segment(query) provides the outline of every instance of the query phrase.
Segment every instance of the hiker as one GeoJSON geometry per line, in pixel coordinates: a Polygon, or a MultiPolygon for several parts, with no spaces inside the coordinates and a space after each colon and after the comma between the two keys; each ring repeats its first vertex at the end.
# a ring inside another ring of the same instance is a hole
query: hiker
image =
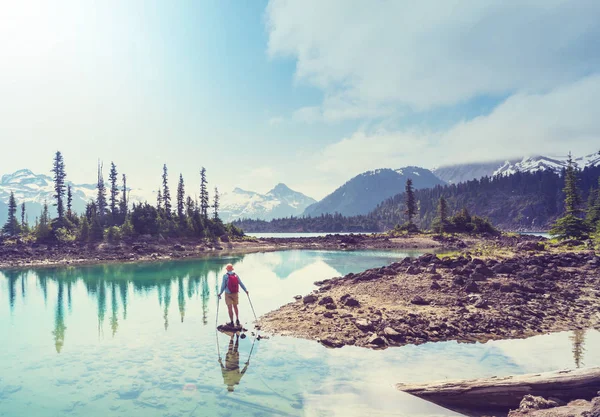
{"type": "Polygon", "coordinates": [[[225,301],[227,306],[230,319],[230,323],[227,324],[232,327],[234,326],[233,317],[233,313],[235,310],[236,322],[236,326],[240,326],[238,307],[239,299],[239,286],[249,295],[248,291],[237,274],[233,271],[234,267],[229,263],[226,267],[227,272],[223,277],[220,291],[218,295],[219,299],[221,298],[221,294],[225,291],[225,301]]]}
{"type": "Polygon", "coordinates": [[[240,373],[239,360],[239,353],[238,349],[239,345],[239,336],[236,334],[236,340],[234,345],[234,335],[232,332],[226,357],[225,365],[224,367],[222,361],[219,357],[219,362],[221,367],[223,378],[229,392],[234,392],[234,386],[239,384],[249,365],[249,361],[246,362],[242,371],[240,373]]]}

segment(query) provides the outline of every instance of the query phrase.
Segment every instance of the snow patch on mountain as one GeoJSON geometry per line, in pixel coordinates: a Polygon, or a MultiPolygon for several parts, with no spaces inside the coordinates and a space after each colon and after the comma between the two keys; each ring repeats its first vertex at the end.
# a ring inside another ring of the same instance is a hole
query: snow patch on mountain
{"type": "MultiPolygon", "coordinates": [[[[55,201],[54,194],[54,182],[51,176],[43,174],[36,174],[28,169],[22,169],[10,174],[6,174],[1,177],[0,182],[0,225],[6,221],[7,217],[7,205],[11,192],[14,193],[16,201],[19,206],[24,202],[26,206],[26,212],[30,225],[41,213],[43,205],[47,201],[51,216],[56,216],[56,209],[53,205],[55,201]]],[[[97,195],[96,184],[77,184],[67,181],[67,185],[71,185],[73,199],[72,203],[73,211],[79,214],[84,212],[86,204],[91,200],[95,200],[97,195]]],[[[128,198],[130,203],[144,201],[139,190],[130,190],[128,198]]],[[[18,213],[20,217],[20,206],[18,213]]]]}
{"type": "Polygon", "coordinates": [[[226,222],[245,218],[267,220],[277,218],[301,215],[306,208],[317,201],[299,192],[292,190],[284,184],[280,183],[267,193],[263,194],[236,188],[230,193],[221,194],[220,217],[226,222]]]}
{"type": "MultiPolygon", "coordinates": [[[[568,166],[568,156],[546,157],[548,156],[532,156],[524,158],[518,162],[507,161],[493,173],[494,176],[499,175],[506,176],[514,174],[518,172],[525,172],[532,173],[545,170],[550,170],[559,173],[568,166]]],[[[598,165],[600,162],[600,154],[596,153],[580,157],[574,158],[572,159],[577,165],[577,167],[581,169],[598,165]]]]}

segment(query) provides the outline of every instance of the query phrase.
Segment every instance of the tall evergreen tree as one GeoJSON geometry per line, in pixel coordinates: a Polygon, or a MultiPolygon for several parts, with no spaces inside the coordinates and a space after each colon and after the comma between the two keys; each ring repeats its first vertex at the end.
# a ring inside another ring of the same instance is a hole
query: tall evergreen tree
{"type": "Polygon", "coordinates": [[[21,227],[24,231],[27,230],[26,211],[26,206],[24,201],[21,205],[21,227]]]}
{"type": "Polygon", "coordinates": [[[600,221],[600,177],[598,180],[598,188],[592,192],[590,194],[588,201],[588,207],[587,211],[586,220],[591,229],[595,228],[600,221]]]}
{"type": "Polygon", "coordinates": [[[110,210],[113,223],[117,221],[118,217],[118,196],[119,192],[117,183],[118,177],[116,166],[113,161],[111,163],[111,167],[109,175],[110,187],[110,210]]]}
{"type": "Polygon", "coordinates": [[[563,190],[565,194],[565,211],[567,215],[575,215],[580,212],[581,198],[577,185],[577,180],[576,165],[572,158],[571,152],[569,153],[565,175],[565,186],[563,190]]]}
{"type": "Polygon", "coordinates": [[[20,232],[20,228],[19,223],[16,216],[17,210],[17,204],[12,190],[9,198],[8,211],[8,217],[7,221],[3,227],[2,232],[11,236],[15,236],[20,232]]]}
{"type": "Polygon", "coordinates": [[[415,217],[417,208],[416,203],[414,192],[412,179],[408,178],[406,182],[405,193],[405,214],[407,218],[409,225],[414,225],[413,218],[415,217]]]}
{"type": "Polygon", "coordinates": [[[37,239],[42,240],[48,238],[50,234],[50,223],[48,205],[46,201],[45,201],[43,206],[43,210],[36,228],[36,235],[37,239]]]}
{"type": "Polygon", "coordinates": [[[444,197],[440,197],[438,205],[438,223],[436,228],[439,234],[443,234],[446,230],[446,226],[448,222],[447,203],[444,197]]]}
{"type": "Polygon", "coordinates": [[[102,166],[99,161],[98,166],[97,196],[96,206],[98,222],[100,225],[104,225],[104,220],[107,210],[106,189],[105,184],[103,179],[102,166]]]}
{"type": "Polygon", "coordinates": [[[213,218],[214,220],[218,220],[219,218],[218,211],[219,213],[219,202],[220,196],[217,187],[215,187],[214,191],[213,214],[213,218]]]}
{"type": "Polygon", "coordinates": [[[159,213],[159,215],[162,210],[163,199],[161,190],[159,188],[157,195],[157,209],[159,213]]]}
{"type": "Polygon", "coordinates": [[[194,200],[190,197],[192,196],[188,196],[186,200],[186,212],[188,217],[191,218],[193,217],[195,209],[194,200]]]}
{"type": "Polygon", "coordinates": [[[184,182],[182,174],[180,176],[177,191],[177,215],[180,222],[183,223],[185,222],[185,195],[184,182]]]}
{"type": "Polygon", "coordinates": [[[552,227],[550,231],[551,235],[560,239],[582,239],[588,237],[589,228],[585,221],[579,217],[580,211],[581,199],[577,185],[577,176],[576,167],[570,152],[568,157],[567,166],[564,174],[565,186],[563,190],[565,195],[565,215],[557,220],[552,227]]]}
{"type": "Polygon", "coordinates": [[[171,209],[171,200],[170,193],[168,185],[168,180],[167,167],[164,163],[163,170],[163,174],[162,178],[163,182],[163,199],[164,205],[165,215],[167,219],[171,219],[172,214],[171,209]]]}
{"type": "Polygon", "coordinates": [[[202,166],[200,173],[201,177],[200,200],[200,204],[201,214],[206,221],[208,218],[209,198],[207,186],[206,169],[202,166]]]}
{"type": "Polygon", "coordinates": [[[63,157],[60,151],[57,151],[54,158],[53,168],[54,180],[54,186],[56,202],[55,205],[57,207],[57,211],[59,220],[62,220],[64,216],[64,206],[63,199],[65,191],[65,176],[66,178],[65,167],[63,157]]]}
{"type": "Polygon", "coordinates": [[[126,175],[122,173],[122,195],[121,199],[119,203],[119,211],[121,218],[121,223],[122,225],[125,221],[127,216],[128,208],[127,194],[126,175]]]}
{"type": "Polygon", "coordinates": [[[71,219],[73,215],[72,210],[72,191],[70,183],[67,187],[67,218],[70,219],[71,219]]]}

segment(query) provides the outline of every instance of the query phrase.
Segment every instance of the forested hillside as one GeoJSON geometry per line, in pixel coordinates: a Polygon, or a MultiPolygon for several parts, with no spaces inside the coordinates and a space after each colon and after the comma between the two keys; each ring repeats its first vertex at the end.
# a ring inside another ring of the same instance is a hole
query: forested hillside
{"type": "MultiPolygon", "coordinates": [[[[437,208],[440,197],[445,197],[450,215],[465,207],[471,213],[487,218],[497,227],[507,230],[547,230],[552,222],[563,212],[564,189],[564,176],[550,171],[539,171],[534,173],[524,173],[520,172],[507,176],[487,177],[462,183],[414,191],[418,207],[418,215],[415,220],[420,228],[429,228],[437,214],[437,208]]],[[[272,232],[281,231],[310,232],[383,231],[405,222],[404,207],[405,194],[401,193],[383,202],[372,212],[365,216],[345,217],[341,215],[299,218],[276,219],[271,222],[262,222],[243,220],[234,224],[249,232],[272,232]]],[[[591,191],[597,189],[600,175],[600,167],[587,167],[578,172],[578,184],[584,208],[591,191]]]]}

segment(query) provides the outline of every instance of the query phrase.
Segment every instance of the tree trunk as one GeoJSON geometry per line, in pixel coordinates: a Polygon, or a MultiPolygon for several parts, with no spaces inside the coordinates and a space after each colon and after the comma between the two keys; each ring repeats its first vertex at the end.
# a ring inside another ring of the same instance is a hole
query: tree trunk
{"type": "Polygon", "coordinates": [[[548,373],[503,377],[495,377],[483,379],[455,381],[448,381],[426,384],[396,384],[397,389],[439,405],[469,415],[479,415],[478,411],[502,410],[517,409],[523,397],[527,394],[549,398],[554,398],[567,402],[577,399],[584,399],[589,400],[598,395],[600,388],[600,366],[595,368],[560,371],[548,373]]]}

